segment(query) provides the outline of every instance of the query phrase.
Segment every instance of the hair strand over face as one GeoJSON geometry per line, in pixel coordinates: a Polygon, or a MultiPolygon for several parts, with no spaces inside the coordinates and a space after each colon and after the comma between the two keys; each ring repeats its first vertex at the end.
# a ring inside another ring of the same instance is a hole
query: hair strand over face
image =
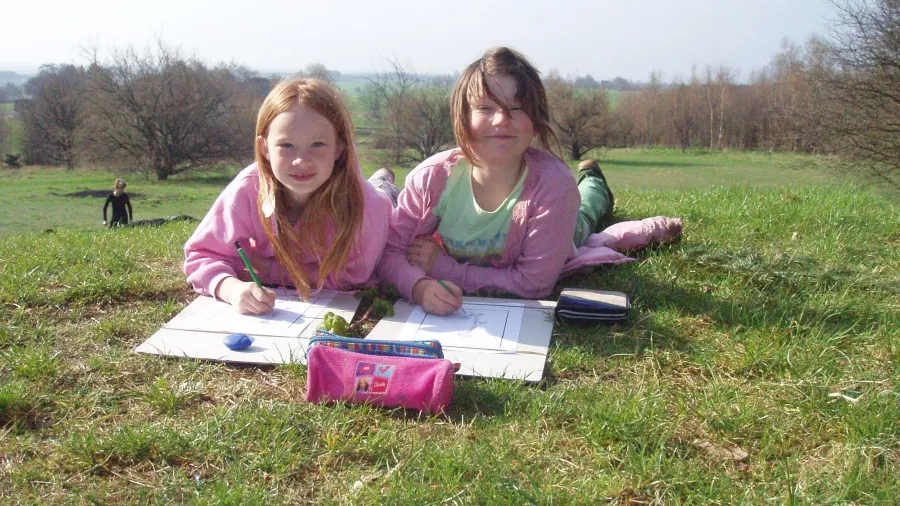
{"type": "Polygon", "coordinates": [[[472,103],[486,96],[495,102],[508,114],[511,104],[506,103],[493,94],[487,84],[487,76],[507,75],[516,81],[516,94],[515,98],[534,125],[540,147],[560,158],[561,146],[551,127],[548,100],[539,72],[522,54],[506,47],[491,48],[479,59],[468,66],[457,81],[451,95],[451,118],[457,143],[468,160],[474,164],[479,160],[472,147],[474,135],[471,126],[472,103]]]}

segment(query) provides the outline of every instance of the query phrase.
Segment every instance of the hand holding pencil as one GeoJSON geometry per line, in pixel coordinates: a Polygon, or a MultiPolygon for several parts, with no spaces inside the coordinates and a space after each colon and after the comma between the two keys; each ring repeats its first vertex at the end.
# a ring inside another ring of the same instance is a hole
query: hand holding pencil
{"type": "Polygon", "coordinates": [[[240,244],[236,241],[235,246],[253,282],[245,282],[235,277],[227,277],[221,281],[215,291],[216,297],[222,300],[229,302],[236,311],[242,314],[263,314],[271,310],[274,306],[276,295],[274,291],[263,286],[250,261],[240,244]]]}
{"type": "Polygon", "coordinates": [[[438,315],[446,315],[452,313],[460,308],[462,304],[462,297],[463,293],[460,287],[450,281],[422,278],[413,286],[413,296],[414,302],[420,305],[428,313],[438,315]]]}

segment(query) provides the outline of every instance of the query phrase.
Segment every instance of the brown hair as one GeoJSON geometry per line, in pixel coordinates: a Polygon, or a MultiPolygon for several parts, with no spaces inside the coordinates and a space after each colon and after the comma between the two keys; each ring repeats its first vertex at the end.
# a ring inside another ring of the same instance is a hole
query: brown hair
{"type": "Polygon", "coordinates": [[[549,107],[546,92],[537,69],[529,62],[525,56],[507,47],[491,48],[480,58],[466,68],[454,86],[451,97],[451,115],[456,141],[469,161],[474,163],[477,159],[472,148],[471,111],[471,102],[485,96],[493,100],[508,114],[510,104],[506,104],[492,93],[487,85],[486,77],[492,75],[508,75],[516,80],[516,99],[533,124],[542,148],[560,158],[558,152],[560,144],[550,125],[549,107]]]}
{"type": "Polygon", "coordinates": [[[279,263],[286,268],[301,296],[305,298],[311,292],[310,275],[294,259],[293,253],[312,253],[319,262],[319,277],[316,289],[321,288],[329,276],[339,283],[340,273],[357,238],[363,219],[363,192],[354,143],[354,129],[349,111],[336,89],[322,80],[302,78],[283,81],[275,86],[263,102],[257,118],[256,135],[266,137],[271,123],[275,117],[298,104],[312,109],[326,118],[334,128],[341,153],[335,162],[331,177],[310,196],[297,221],[303,234],[298,234],[287,218],[286,199],[283,194],[285,190],[275,177],[269,161],[260,150],[259,143],[255,143],[260,186],[257,206],[259,215],[279,263]],[[276,196],[275,231],[270,220],[264,216],[263,202],[273,191],[276,196]],[[326,225],[329,221],[335,225],[334,240],[330,247],[326,244],[326,225]]]}

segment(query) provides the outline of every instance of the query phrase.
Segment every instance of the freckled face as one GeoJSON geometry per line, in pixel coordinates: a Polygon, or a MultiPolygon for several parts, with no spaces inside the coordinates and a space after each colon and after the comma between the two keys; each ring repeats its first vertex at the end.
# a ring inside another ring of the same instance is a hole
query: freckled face
{"type": "Polygon", "coordinates": [[[256,138],[260,151],[270,164],[275,178],[283,185],[294,204],[303,205],[308,201],[312,193],[325,183],[332,174],[335,162],[341,155],[343,147],[339,145],[335,129],[326,118],[311,108],[297,104],[290,109],[276,116],[269,126],[268,135],[256,138]]]}

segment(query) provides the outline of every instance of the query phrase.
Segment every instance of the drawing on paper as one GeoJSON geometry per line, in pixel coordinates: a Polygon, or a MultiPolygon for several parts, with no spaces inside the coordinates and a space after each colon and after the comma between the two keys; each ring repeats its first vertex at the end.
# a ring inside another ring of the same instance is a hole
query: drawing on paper
{"type": "Polygon", "coordinates": [[[274,308],[268,313],[261,315],[245,315],[237,313],[230,305],[224,302],[218,303],[214,310],[182,319],[175,319],[167,326],[182,330],[195,330],[213,332],[237,332],[252,335],[264,335],[282,337],[297,337],[317,318],[321,315],[335,296],[335,292],[322,292],[304,301],[298,299],[295,291],[291,290],[278,289],[274,308]]]}
{"type": "Polygon", "coordinates": [[[506,305],[495,305],[480,303],[464,303],[461,309],[447,316],[439,316],[425,313],[420,307],[414,308],[398,339],[421,340],[439,340],[444,347],[451,347],[503,351],[515,351],[518,342],[524,310],[522,306],[506,305]]]}

